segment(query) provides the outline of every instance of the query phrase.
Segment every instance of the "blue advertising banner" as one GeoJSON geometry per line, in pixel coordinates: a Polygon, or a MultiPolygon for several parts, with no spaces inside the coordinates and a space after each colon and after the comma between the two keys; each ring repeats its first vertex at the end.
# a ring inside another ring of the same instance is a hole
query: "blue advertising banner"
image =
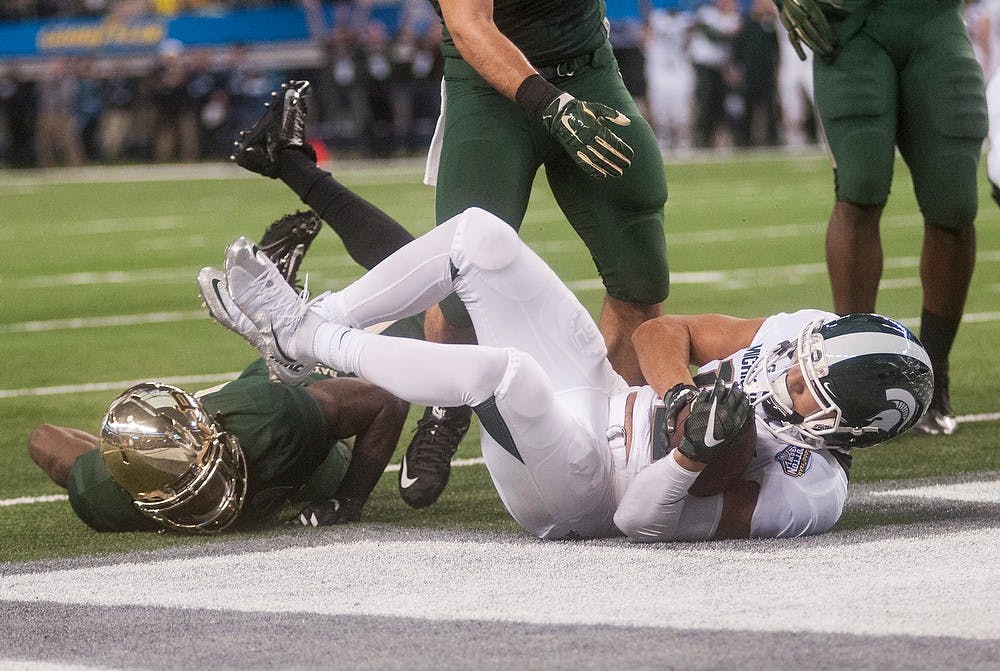
{"type": "MultiPolygon", "coordinates": [[[[152,52],[166,39],[176,40],[187,46],[222,46],[237,43],[257,43],[308,41],[310,37],[304,10],[299,7],[277,7],[206,14],[197,13],[183,14],[171,17],[151,15],[124,21],[112,19],[70,19],[0,24],[0,57],[30,58],[57,55],[103,55],[152,52]]],[[[398,21],[399,5],[385,5],[372,8],[372,18],[382,21],[392,30],[398,21]]],[[[327,6],[327,21],[332,23],[332,14],[327,6]]]]}
{"type": "MultiPolygon", "coordinates": [[[[12,23],[0,23],[0,58],[27,58],[57,55],[104,55],[146,53],[153,51],[166,39],[176,40],[187,46],[223,46],[238,43],[259,43],[308,41],[310,37],[304,9],[296,6],[279,7],[208,13],[190,13],[173,16],[150,15],[124,21],[115,19],[69,19],[12,23]]],[[[639,17],[642,6],[693,6],[706,0],[607,0],[607,15],[613,20],[639,17]]],[[[383,22],[392,33],[398,24],[400,3],[376,2],[371,6],[371,18],[383,22]]],[[[333,23],[332,6],[328,3],[324,8],[328,25],[333,23]]]]}

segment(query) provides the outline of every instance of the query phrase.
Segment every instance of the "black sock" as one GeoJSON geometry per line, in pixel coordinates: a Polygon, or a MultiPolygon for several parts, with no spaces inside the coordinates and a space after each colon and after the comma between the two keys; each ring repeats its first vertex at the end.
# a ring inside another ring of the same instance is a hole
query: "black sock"
{"type": "Polygon", "coordinates": [[[312,159],[302,152],[294,149],[286,149],[278,153],[278,177],[288,186],[338,234],[351,258],[368,270],[411,240],[415,237],[388,215],[341,184],[329,173],[318,167],[312,159]]]}
{"type": "Polygon", "coordinates": [[[944,317],[928,312],[926,309],[922,311],[919,337],[928,353],[934,370],[935,377],[946,386],[949,372],[949,355],[957,333],[961,318],[944,317]]]}

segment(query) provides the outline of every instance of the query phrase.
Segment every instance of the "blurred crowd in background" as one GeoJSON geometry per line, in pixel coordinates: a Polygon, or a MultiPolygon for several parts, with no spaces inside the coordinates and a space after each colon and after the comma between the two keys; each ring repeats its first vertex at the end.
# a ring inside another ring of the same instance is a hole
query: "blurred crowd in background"
{"type": "MultiPolygon", "coordinates": [[[[284,5],[305,6],[318,64],[300,68],[272,68],[252,45],[238,44],[222,48],[193,48],[165,39],[148,67],[138,72],[117,60],[80,57],[53,57],[28,77],[17,64],[0,61],[0,165],[23,167],[100,163],[216,160],[228,156],[233,137],[258,117],[269,94],[288,78],[309,78],[315,87],[310,133],[320,145],[339,155],[382,157],[420,155],[428,147],[440,107],[440,23],[427,0],[402,0],[401,19],[393,30],[369,15],[367,2],[336,2],[335,22],[322,20],[319,0],[212,2],[208,0],[8,0],[0,4],[0,20],[9,22],[70,16],[136,15],[284,5]]],[[[772,0],[706,0],[686,9],[646,8],[634,19],[613,21],[611,35],[624,80],[650,121],[664,151],[723,147],[798,146],[820,142],[811,104],[811,63],[800,61],[788,43],[772,0]]]]}

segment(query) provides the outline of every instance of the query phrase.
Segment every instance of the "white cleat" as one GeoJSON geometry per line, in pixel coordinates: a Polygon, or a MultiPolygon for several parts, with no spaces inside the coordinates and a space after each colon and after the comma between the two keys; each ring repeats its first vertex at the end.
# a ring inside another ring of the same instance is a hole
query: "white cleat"
{"type": "Polygon", "coordinates": [[[239,308],[233,301],[229,292],[227,279],[225,272],[211,267],[206,267],[201,270],[198,276],[199,291],[210,316],[218,323],[227,329],[240,335],[254,346],[258,347],[261,340],[260,334],[256,326],[239,308]]]}
{"type": "Polygon", "coordinates": [[[310,310],[305,297],[299,295],[289,286],[279,270],[255,244],[244,236],[234,241],[227,250],[226,261],[228,290],[234,304],[256,327],[258,342],[249,339],[262,354],[270,370],[283,382],[290,385],[301,384],[312,372],[317,360],[295,350],[296,333],[310,310]]]}
{"type": "Polygon", "coordinates": [[[958,423],[955,416],[931,407],[913,427],[913,431],[918,434],[929,435],[953,435],[958,429],[958,423]]]}

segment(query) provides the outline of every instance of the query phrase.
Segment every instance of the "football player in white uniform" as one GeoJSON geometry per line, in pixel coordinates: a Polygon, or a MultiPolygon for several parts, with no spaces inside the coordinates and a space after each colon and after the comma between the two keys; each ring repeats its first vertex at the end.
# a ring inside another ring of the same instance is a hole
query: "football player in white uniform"
{"type": "Polygon", "coordinates": [[[268,259],[247,238],[236,239],[226,252],[225,293],[246,317],[243,336],[260,349],[274,372],[290,383],[298,381],[317,361],[356,374],[413,403],[473,406],[481,422],[483,456],[499,495],[510,513],[526,530],[544,539],[625,536],[638,541],[688,540],[740,536],[791,536],[826,531],[839,518],[848,489],[844,462],[833,451],[875,444],[909,429],[927,407],[933,382],[926,353],[905,326],[871,314],[843,317],[812,311],[748,321],[723,316],[665,317],[645,323],[634,336],[648,386],[629,388],[607,361],[605,344],[588,312],[548,266],[522,242],[508,225],[488,212],[473,207],[407,245],[340,292],[323,294],[309,303],[287,286],[268,259]],[[361,329],[425,309],[454,291],[464,300],[481,345],[447,345],[376,336],[361,329]],[[687,492],[706,465],[725,455],[753,411],[759,426],[756,457],[744,474],[710,496],[696,497],[687,492]],[[694,388],[689,362],[716,372],[714,384],[702,389],[694,388]],[[668,434],[684,407],[690,410],[679,437],[668,434]]]}

